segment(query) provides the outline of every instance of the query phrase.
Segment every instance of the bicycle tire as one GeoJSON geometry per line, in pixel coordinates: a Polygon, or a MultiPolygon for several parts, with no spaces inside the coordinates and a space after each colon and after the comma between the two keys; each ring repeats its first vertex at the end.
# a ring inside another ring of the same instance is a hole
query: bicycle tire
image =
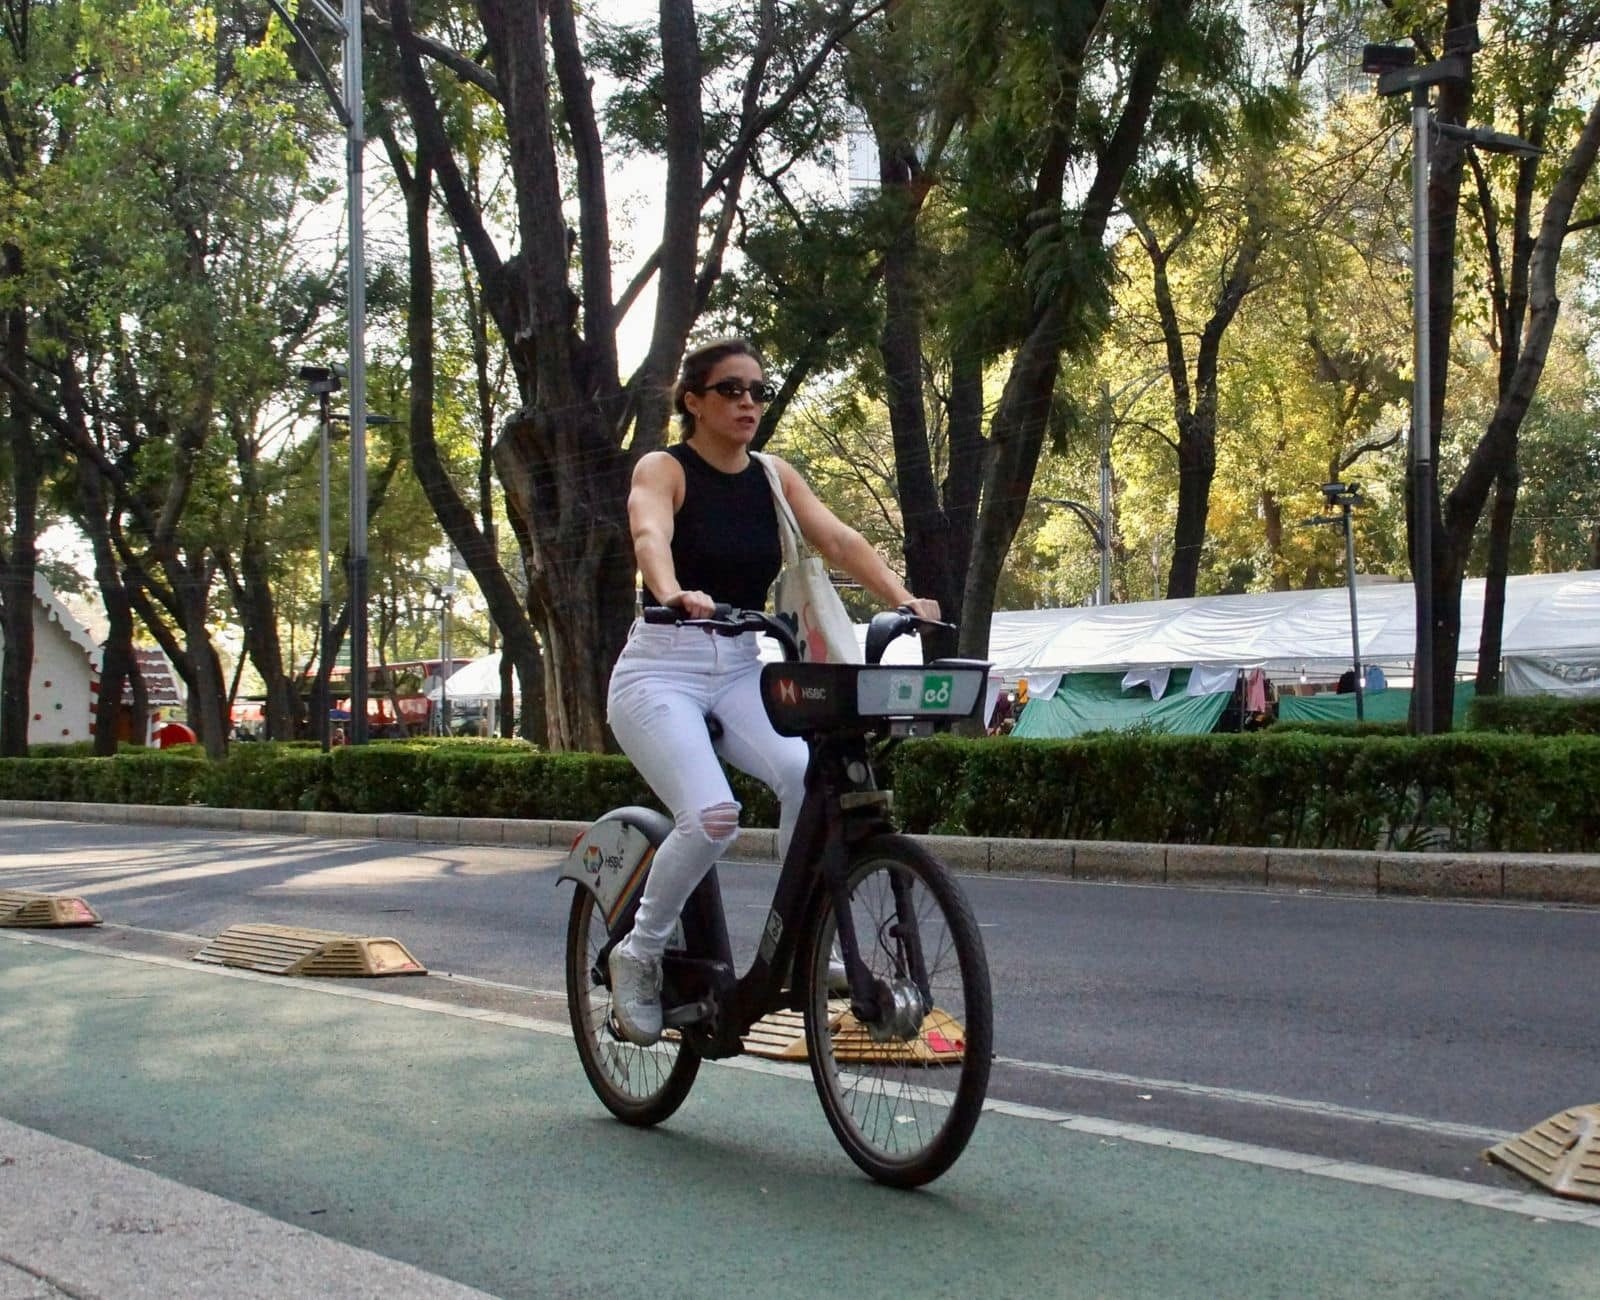
{"type": "Polygon", "coordinates": [[[837,925],[831,895],[823,894],[806,971],[805,1026],[811,1074],[829,1125],[852,1160],[876,1181],[902,1188],[918,1187],[945,1173],[964,1150],[981,1115],[992,1061],[992,992],[980,931],[961,889],[944,865],[906,837],[889,833],[865,842],[852,853],[847,876],[852,915],[863,958],[876,979],[906,974],[905,947],[889,926],[898,920],[890,873],[900,872],[911,887],[912,905],[935,1006],[914,1043],[875,1044],[845,1011],[848,1000],[829,999],[829,968],[837,925]],[[960,1060],[938,1054],[956,1052],[960,1060]]]}
{"type": "Polygon", "coordinates": [[[698,1072],[701,1058],[690,1045],[671,1034],[652,1047],[641,1047],[623,1040],[611,1027],[611,998],[608,988],[594,983],[590,975],[608,938],[605,922],[592,894],[580,885],[576,889],[569,917],[566,962],[567,995],[569,1015],[581,1064],[595,1095],[617,1119],[634,1126],[649,1127],[668,1119],[685,1100],[698,1072]]]}

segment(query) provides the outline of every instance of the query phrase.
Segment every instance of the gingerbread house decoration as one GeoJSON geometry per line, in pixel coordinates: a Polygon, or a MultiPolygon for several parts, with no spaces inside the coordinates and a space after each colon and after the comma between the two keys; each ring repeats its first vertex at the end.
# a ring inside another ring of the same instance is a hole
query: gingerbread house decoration
{"type": "MultiPolygon", "coordinates": [[[[89,740],[93,734],[93,702],[96,677],[93,658],[97,649],[89,632],[58,598],[46,579],[36,572],[34,580],[34,654],[30,682],[28,739],[30,744],[58,744],[89,740]]],[[[0,636],[0,654],[5,649],[0,636]]]]}

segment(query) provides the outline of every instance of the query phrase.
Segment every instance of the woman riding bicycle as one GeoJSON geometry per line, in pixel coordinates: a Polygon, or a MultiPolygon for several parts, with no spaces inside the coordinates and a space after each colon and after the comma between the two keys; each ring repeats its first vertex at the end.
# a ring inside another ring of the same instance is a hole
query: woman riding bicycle
{"type": "MultiPolygon", "coordinates": [[[[648,625],[636,620],[609,682],[608,721],[622,748],[673,816],[675,826],[654,856],[632,930],[612,951],[609,962],[615,1025],[629,1041],[647,1046],[661,1037],[661,953],[690,894],[737,836],[740,810],[716,754],[771,787],[780,799],[779,855],[786,851],[801,801],[809,749],[804,740],[775,733],[759,695],[760,660],[754,638],[721,638],[693,627],[648,625]],[[715,748],[704,719],[713,713],[722,729],[715,748]]],[[[691,619],[708,617],[717,603],[761,610],[781,566],[777,512],[768,477],[749,451],[770,393],[756,349],[742,339],[729,339],[702,346],[685,356],[674,398],[683,438],[667,450],[648,453],[635,465],[627,507],[645,605],[672,606],[691,619]]],[[[907,606],[923,618],[939,618],[937,601],[915,597],[866,539],[832,514],[791,466],[773,457],[784,494],[806,540],[832,567],[842,569],[888,606],[907,606]]]]}

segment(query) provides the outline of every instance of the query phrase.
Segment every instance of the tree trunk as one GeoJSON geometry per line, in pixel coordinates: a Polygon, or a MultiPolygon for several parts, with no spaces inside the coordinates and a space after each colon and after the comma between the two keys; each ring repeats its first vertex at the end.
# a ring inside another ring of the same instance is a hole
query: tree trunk
{"type": "MultiPolygon", "coordinates": [[[[526,528],[531,547],[524,554],[533,600],[546,615],[543,663],[548,742],[552,749],[604,750],[609,746],[603,708],[611,666],[620,652],[633,616],[635,564],[627,526],[628,457],[608,441],[598,411],[569,408],[558,417],[544,409],[520,411],[507,422],[494,451],[509,507],[526,528]]],[[[530,705],[524,680],[524,708],[530,705]]]]}
{"type": "MultiPolygon", "coordinates": [[[[1510,484],[1502,508],[1514,511],[1518,435],[1543,372],[1560,309],[1556,280],[1560,256],[1575,203],[1591,174],[1600,148],[1600,103],[1592,104],[1578,139],[1552,187],[1533,242],[1518,241],[1519,253],[1528,256],[1527,320],[1514,366],[1502,366],[1499,399],[1486,429],[1441,510],[1433,578],[1435,595],[1435,730],[1449,728],[1459,641],[1461,592],[1474,532],[1493,488],[1510,484]],[[1447,630],[1444,625],[1446,614],[1452,622],[1447,630]]],[[[1496,617],[1496,651],[1500,634],[1496,617]]],[[[1477,5],[1468,6],[1475,19],[1477,5]]]]}
{"type": "Polygon", "coordinates": [[[976,658],[986,658],[996,590],[1004,561],[1026,509],[1053,398],[1063,344],[1062,316],[1065,307],[1058,300],[1045,309],[1017,355],[992,421],[988,460],[983,480],[983,507],[975,532],[972,557],[962,601],[961,654],[976,658]]]}
{"type": "MultiPolygon", "coordinates": [[[[103,646],[96,720],[94,754],[108,757],[117,751],[117,733],[124,696],[139,679],[133,647],[134,624],[133,613],[110,536],[105,481],[96,463],[81,456],[75,464],[79,503],[78,523],[91,542],[96,580],[108,617],[108,634],[103,646]]],[[[142,744],[145,714],[135,712],[132,740],[142,744]]]]}
{"type": "MultiPolygon", "coordinates": [[[[1430,390],[1429,446],[1435,449],[1435,467],[1443,422],[1455,294],[1456,244],[1464,145],[1435,133],[1427,182],[1429,297],[1427,312],[1430,390]]],[[[1431,584],[1433,613],[1433,701],[1423,701],[1415,691],[1411,702],[1411,729],[1418,732],[1423,709],[1432,705],[1431,732],[1447,733],[1452,727],[1455,673],[1459,643],[1460,572],[1447,558],[1451,547],[1437,493],[1426,505],[1424,519],[1411,518],[1412,529],[1427,527],[1431,532],[1432,573],[1414,574],[1416,581],[1431,584]]],[[[1471,103],[1471,81],[1445,83],[1438,87],[1435,117],[1442,122],[1463,126],[1471,103]]],[[[1448,0],[1445,27],[1447,31],[1477,24],[1480,0],[1448,0]]]]}
{"type": "Polygon", "coordinates": [[[174,559],[168,563],[167,570],[180,606],[186,645],[186,660],[190,670],[188,720],[210,758],[220,761],[227,753],[227,693],[224,675],[207,626],[211,567],[202,560],[185,564],[174,559]]]}
{"type": "Polygon", "coordinates": [[[1178,503],[1174,531],[1174,549],[1170,564],[1165,597],[1169,599],[1194,597],[1197,593],[1198,577],[1204,542],[1210,490],[1216,467],[1214,416],[1208,420],[1197,413],[1181,424],[1177,448],[1178,470],[1178,503]]]}
{"type": "Polygon", "coordinates": [[[1509,571],[1512,533],[1516,502],[1521,478],[1513,449],[1510,468],[1497,479],[1491,516],[1483,612],[1474,692],[1480,696],[1498,695],[1501,691],[1501,663],[1506,586],[1509,571]]]}
{"type": "Polygon", "coordinates": [[[1283,548],[1284,532],[1282,505],[1270,489],[1263,489],[1260,500],[1264,524],[1264,533],[1271,573],[1272,591],[1290,590],[1290,582],[1283,560],[1283,548]]]}
{"type": "Polygon", "coordinates": [[[230,581],[234,603],[243,627],[244,649],[264,683],[266,695],[263,711],[265,740],[289,740],[297,734],[297,720],[304,715],[303,701],[285,669],[275,601],[271,586],[267,557],[260,538],[255,535],[253,519],[246,524],[246,532],[238,557],[238,573],[230,581]]]}
{"type": "MultiPolygon", "coordinates": [[[[9,546],[0,539],[0,615],[4,629],[4,655],[0,675],[0,757],[21,757],[27,755],[30,712],[30,689],[34,652],[34,585],[37,560],[37,519],[40,485],[40,463],[34,440],[34,420],[20,393],[11,393],[7,423],[11,474],[9,546]]],[[[5,357],[11,373],[21,375],[27,365],[28,325],[25,310],[15,307],[6,313],[5,357]]],[[[9,245],[4,252],[5,277],[10,280],[21,274],[21,253],[9,245]]]]}
{"type": "Polygon", "coordinates": [[[434,428],[435,347],[433,306],[435,287],[429,217],[433,164],[425,150],[420,153],[413,175],[394,136],[386,131],[384,141],[405,198],[410,285],[407,337],[411,391],[408,427],[414,472],[448,538],[464,559],[484,595],[490,617],[503,638],[502,661],[515,665],[529,709],[545,713],[545,684],[541,650],[528,617],[499,560],[492,533],[480,526],[450,478],[439,453],[434,428]]]}
{"type": "MultiPolygon", "coordinates": [[[[891,139],[879,134],[880,186],[894,212],[892,230],[883,255],[884,319],[880,343],[893,446],[897,489],[903,526],[906,583],[913,593],[938,599],[945,620],[960,623],[960,587],[948,554],[949,535],[934,476],[923,384],[922,304],[916,220],[920,202],[914,190],[915,158],[913,145],[905,139],[891,139]]],[[[951,653],[955,639],[948,634],[923,638],[924,659],[951,653]]]]}

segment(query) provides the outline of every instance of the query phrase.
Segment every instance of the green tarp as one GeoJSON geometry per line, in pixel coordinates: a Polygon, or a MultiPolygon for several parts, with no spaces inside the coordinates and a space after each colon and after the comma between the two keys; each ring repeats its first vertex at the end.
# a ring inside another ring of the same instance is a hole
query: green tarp
{"type": "Polygon", "coordinates": [[[1212,731],[1231,697],[1230,691],[1192,697],[1184,694],[1189,677],[1189,669],[1174,669],[1161,700],[1152,700],[1149,689],[1142,685],[1122,691],[1123,672],[1065,674],[1052,699],[1032,699],[1025,707],[1012,734],[1019,737],[1064,738],[1096,731],[1142,729],[1179,734],[1203,734],[1212,731]]]}
{"type": "MultiPolygon", "coordinates": [[[[1352,693],[1321,693],[1311,696],[1280,695],[1278,718],[1282,721],[1352,722],[1356,720],[1356,696],[1352,693]]],[[[1406,721],[1409,716],[1411,693],[1410,689],[1385,689],[1364,694],[1364,720],[1368,722],[1406,721]]],[[[1471,682],[1456,683],[1453,707],[1454,726],[1458,728],[1463,724],[1468,704],[1475,694],[1475,685],[1471,682]]]]}

